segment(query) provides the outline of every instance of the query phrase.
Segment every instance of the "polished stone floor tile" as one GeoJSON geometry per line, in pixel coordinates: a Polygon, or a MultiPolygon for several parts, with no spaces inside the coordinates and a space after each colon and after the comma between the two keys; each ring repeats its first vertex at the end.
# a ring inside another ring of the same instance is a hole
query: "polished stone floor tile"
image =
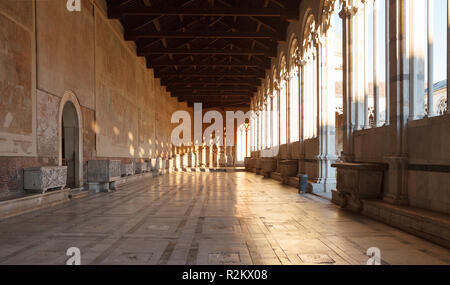
{"type": "Polygon", "coordinates": [[[68,258],[66,252],[68,248],[75,247],[80,248],[82,264],[205,265],[326,265],[367,264],[367,250],[373,247],[380,248],[382,264],[450,264],[450,251],[441,247],[388,226],[358,215],[342,210],[325,199],[309,194],[299,195],[294,188],[283,186],[278,182],[248,173],[176,173],[125,185],[114,192],[97,194],[51,208],[0,221],[0,264],[64,264],[68,258]]]}

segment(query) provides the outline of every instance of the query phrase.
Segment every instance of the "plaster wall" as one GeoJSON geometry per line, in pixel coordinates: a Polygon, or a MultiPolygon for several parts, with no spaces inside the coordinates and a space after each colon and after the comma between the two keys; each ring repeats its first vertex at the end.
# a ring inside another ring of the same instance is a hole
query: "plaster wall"
{"type": "Polygon", "coordinates": [[[65,1],[56,0],[42,1],[25,1],[0,0],[0,191],[0,199],[21,195],[23,191],[23,168],[36,166],[57,165],[60,151],[58,114],[63,96],[68,90],[75,95],[81,111],[80,127],[82,131],[83,182],[86,182],[86,161],[94,159],[119,159],[126,164],[134,160],[143,160],[160,156],[169,157],[171,153],[170,137],[171,129],[170,118],[173,112],[181,107],[191,110],[186,104],[178,103],[160,84],[159,80],[154,78],[153,70],[147,69],[144,58],[137,58],[134,43],[123,41],[123,29],[119,22],[107,19],[105,0],[82,0],[81,12],[67,12],[65,1]]]}

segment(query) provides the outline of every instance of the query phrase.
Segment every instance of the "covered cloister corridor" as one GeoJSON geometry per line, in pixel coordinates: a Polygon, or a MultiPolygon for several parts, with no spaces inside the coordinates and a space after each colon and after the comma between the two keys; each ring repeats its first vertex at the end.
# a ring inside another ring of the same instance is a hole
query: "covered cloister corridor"
{"type": "Polygon", "coordinates": [[[365,254],[369,248],[376,247],[381,250],[381,264],[450,264],[450,251],[446,249],[388,226],[341,209],[327,200],[311,194],[299,195],[295,189],[251,173],[241,172],[225,172],[209,173],[194,172],[190,173],[177,173],[142,180],[121,186],[115,192],[92,195],[50,208],[0,221],[0,264],[66,264],[66,250],[74,246],[81,250],[81,264],[218,265],[236,265],[359,264],[366,264],[369,257],[365,254]]]}
{"type": "Polygon", "coordinates": [[[0,264],[72,264],[231,265],[450,264],[450,91],[447,80],[450,69],[450,0],[13,0],[0,0],[0,264]]]}

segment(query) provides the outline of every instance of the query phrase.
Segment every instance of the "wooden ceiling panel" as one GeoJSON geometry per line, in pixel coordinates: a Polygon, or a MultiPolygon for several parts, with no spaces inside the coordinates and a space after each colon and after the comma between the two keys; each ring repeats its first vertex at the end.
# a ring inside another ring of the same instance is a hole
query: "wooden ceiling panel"
{"type": "Polygon", "coordinates": [[[289,22],[298,21],[298,8],[301,0],[107,0],[108,8],[108,18],[119,19],[123,26],[125,40],[135,41],[138,55],[146,58],[148,68],[154,69],[155,75],[173,96],[192,105],[197,101],[208,107],[233,107],[248,106],[251,98],[264,77],[266,70],[270,69],[271,59],[277,56],[277,44],[286,41],[286,32],[289,22]]]}

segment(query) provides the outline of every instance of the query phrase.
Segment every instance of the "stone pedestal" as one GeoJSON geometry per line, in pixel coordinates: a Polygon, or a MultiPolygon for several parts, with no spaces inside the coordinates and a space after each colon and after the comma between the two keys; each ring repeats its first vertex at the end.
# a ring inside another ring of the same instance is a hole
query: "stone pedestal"
{"type": "Polygon", "coordinates": [[[289,182],[289,178],[292,177],[296,176],[298,172],[298,164],[297,160],[281,160],[279,163],[280,173],[282,180],[282,181],[284,184],[288,184],[289,182]]]}
{"type": "Polygon", "coordinates": [[[66,186],[67,176],[67,166],[55,166],[51,167],[44,167],[24,168],[24,189],[26,190],[44,193],[49,189],[58,188],[62,189],[66,186]]]}
{"type": "Polygon", "coordinates": [[[134,174],[134,168],[133,164],[121,164],[121,175],[124,176],[130,176],[134,174]]]}
{"type": "Polygon", "coordinates": [[[337,168],[337,191],[333,196],[333,202],[339,204],[343,207],[358,212],[362,211],[362,199],[378,199],[381,195],[384,171],[388,168],[386,164],[360,163],[336,163],[331,166],[337,168]]]}
{"type": "Polygon", "coordinates": [[[262,174],[263,174],[265,178],[270,178],[271,173],[277,170],[277,160],[273,158],[263,158],[261,159],[262,169],[262,174]]]}
{"type": "Polygon", "coordinates": [[[119,180],[121,177],[121,162],[118,160],[93,160],[88,162],[88,179],[89,189],[96,192],[101,191],[109,191],[110,188],[114,190],[114,186],[113,182],[119,180]]]}

